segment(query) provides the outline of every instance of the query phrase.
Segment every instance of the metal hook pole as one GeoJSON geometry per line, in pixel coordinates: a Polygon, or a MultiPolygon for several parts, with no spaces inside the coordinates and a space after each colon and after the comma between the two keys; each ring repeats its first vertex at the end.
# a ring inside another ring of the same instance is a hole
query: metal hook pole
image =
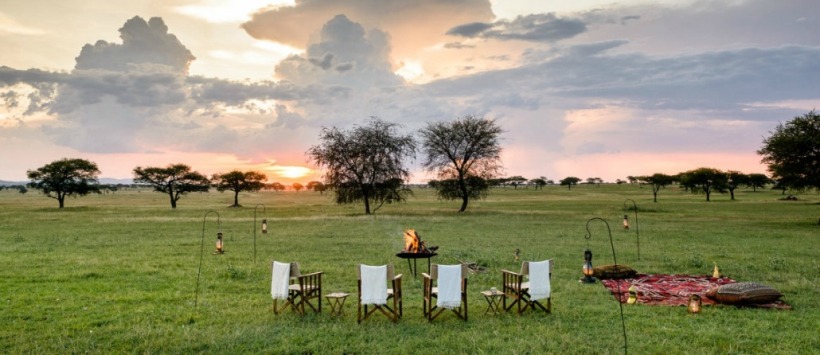
{"type": "Polygon", "coordinates": [[[640,230],[638,220],[638,210],[637,205],[634,200],[630,199],[626,199],[624,202],[624,209],[628,208],[627,207],[627,201],[630,201],[633,205],[633,206],[635,213],[635,226],[636,232],[637,252],[638,260],[640,260],[640,230]]]}
{"type": "MultiPolygon", "coordinates": [[[[599,217],[593,217],[586,222],[586,229],[587,233],[585,236],[588,244],[591,237],[591,232],[589,228],[590,223],[595,220],[599,220],[605,224],[609,234],[609,238],[615,267],[618,267],[617,260],[611,230],[609,224],[603,219],[599,217]]],[[[620,299],[621,295],[620,282],[616,282],[616,285],[618,293],[618,302],[622,324],[623,333],[624,341],[624,353],[627,354],[627,338],[625,322],[623,311],[623,307],[620,299]]]]}
{"type": "Polygon", "coordinates": [[[257,204],[254,208],[254,217],[253,228],[254,244],[253,255],[253,259],[254,265],[256,262],[256,256],[257,252],[256,243],[256,238],[257,232],[256,234],[257,220],[257,208],[260,206],[264,207],[263,208],[263,214],[266,213],[266,206],[262,204],[257,204]]]}
{"type": "Polygon", "coordinates": [[[218,229],[221,233],[221,219],[219,213],[212,210],[207,212],[203,217],[201,240],[200,259],[197,273],[197,277],[195,293],[195,309],[197,308],[198,302],[198,292],[200,280],[202,261],[203,261],[204,247],[205,225],[207,216],[211,213],[215,213],[217,215],[218,229]]]}

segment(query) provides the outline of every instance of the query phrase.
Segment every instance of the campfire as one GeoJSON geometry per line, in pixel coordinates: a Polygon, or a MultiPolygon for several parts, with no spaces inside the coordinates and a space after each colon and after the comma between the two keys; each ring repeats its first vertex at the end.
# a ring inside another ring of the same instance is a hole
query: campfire
{"type": "Polygon", "coordinates": [[[421,238],[417,232],[413,229],[409,229],[404,232],[405,247],[402,251],[402,254],[408,253],[409,254],[434,254],[438,247],[434,246],[427,247],[425,242],[421,240],[421,238]]]}

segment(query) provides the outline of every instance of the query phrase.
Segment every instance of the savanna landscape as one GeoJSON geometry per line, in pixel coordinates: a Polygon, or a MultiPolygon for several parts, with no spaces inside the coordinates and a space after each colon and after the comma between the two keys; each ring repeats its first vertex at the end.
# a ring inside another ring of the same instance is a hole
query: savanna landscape
{"type": "Polygon", "coordinates": [[[234,194],[214,192],[186,194],[172,210],[165,196],[147,189],[127,189],[69,200],[66,208],[58,209],[54,201],[35,191],[23,194],[10,190],[0,191],[2,290],[0,321],[0,353],[356,353],[360,354],[447,353],[541,353],[804,354],[820,349],[817,275],[820,271],[817,243],[820,196],[815,192],[800,194],[796,200],[783,200],[782,191],[738,189],[733,202],[726,194],[713,194],[710,202],[673,184],[660,191],[654,204],[650,187],[637,184],[582,184],[570,189],[561,186],[493,188],[485,199],[473,201],[467,211],[459,214],[457,201],[440,201],[432,189],[416,187],[406,202],[386,205],[370,216],[362,214],[361,205],[336,204],[328,193],[286,191],[242,193],[242,207],[230,207],[234,194]],[[617,301],[601,284],[580,284],[584,248],[593,250],[595,265],[612,263],[608,226],[611,231],[618,262],[644,273],[708,275],[716,263],[723,274],[739,281],[756,281],[780,290],[791,311],[707,305],[701,314],[689,315],[684,307],[625,305],[626,350],[617,301]],[[426,242],[439,246],[435,264],[475,263],[485,270],[470,275],[468,288],[469,322],[446,313],[430,324],[422,315],[421,276],[413,278],[405,261],[394,256],[403,248],[402,232],[414,227],[426,242]],[[522,260],[554,259],[551,315],[540,312],[486,314],[487,303],[479,292],[501,284],[501,269],[517,270],[521,263],[513,258],[517,248],[522,260]],[[323,292],[350,292],[341,317],[331,317],[325,299],[322,312],[302,316],[290,311],[275,316],[270,305],[271,261],[299,262],[304,272],[323,271],[323,292]],[[397,324],[378,316],[356,324],[356,264],[392,264],[403,274],[404,316],[397,324]],[[623,215],[636,213],[625,205],[626,198],[636,201],[639,219],[626,231],[619,225],[623,215]],[[212,255],[216,232],[224,233],[225,254],[212,255]],[[269,232],[263,235],[257,225],[266,218],[269,232]],[[598,216],[609,224],[593,221],[586,230],[587,221],[598,216]],[[635,247],[640,232],[640,260],[635,247]],[[202,262],[198,291],[197,271],[202,262]]]}

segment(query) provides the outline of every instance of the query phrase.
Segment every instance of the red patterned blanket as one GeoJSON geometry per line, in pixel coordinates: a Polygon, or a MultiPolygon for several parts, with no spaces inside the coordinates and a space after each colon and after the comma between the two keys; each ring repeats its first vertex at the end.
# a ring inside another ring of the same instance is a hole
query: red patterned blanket
{"type": "MultiPolygon", "coordinates": [[[[601,280],[605,287],[622,303],[626,303],[628,296],[628,290],[632,285],[637,289],[638,295],[637,303],[651,305],[667,305],[671,306],[686,305],[690,294],[697,294],[701,296],[703,305],[715,305],[715,301],[705,296],[706,292],[714,287],[736,282],[736,281],[727,277],[715,278],[705,275],[696,276],[692,275],[644,274],[639,274],[635,278],[616,280],[601,280]],[[620,283],[620,294],[618,294],[618,287],[620,283]]],[[[758,305],[756,307],[787,309],[791,308],[782,301],[777,301],[770,304],[758,305]]]]}

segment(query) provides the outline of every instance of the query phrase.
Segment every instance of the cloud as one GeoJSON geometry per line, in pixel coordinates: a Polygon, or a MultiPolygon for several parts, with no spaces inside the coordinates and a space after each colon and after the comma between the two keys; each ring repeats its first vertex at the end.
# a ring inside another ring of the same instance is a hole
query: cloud
{"type": "Polygon", "coordinates": [[[492,28],[493,28],[493,24],[487,23],[474,22],[457,26],[447,31],[446,34],[455,36],[470,37],[477,37],[483,32],[492,28]]]}
{"type": "Polygon", "coordinates": [[[360,88],[375,86],[393,86],[402,84],[403,80],[392,71],[389,59],[390,47],[390,36],[376,29],[366,32],[362,26],[343,15],[337,15],[323,26],[317,42],[309,46],[303,55],[293,55],[278,64],[276,68],[276,74],[280,79],[284,79],[300,85],[318,84],[360,88]]]}
{"type": "Polygon", "coordinates": [[[83,47],[80,54],[76,59],[75,69],[102,69],[116,71],[128,71],[146,63],[153,66],[160,65],[170,67],[173,71],[183,74],[187,73],[189,65],[195,58],[189,50],[179,41],[175,35],[168,33],[168,28],[162,19],[157,17],[151,18],[148,22],[137,16],[128,20],[119,31],[122,44],[111,43],[100,40],[93,45],[87,44],[83,47]]]}
{"type": "Polygon", "coordinates": [[[630,21],[636,21],[640,19],[641,17],[642,16],[634,15],[628,15],[626,16],[622,16],[620,20],[621,25],[625,25],[630,21]]]}
{"type": "MultiPolygon", "coordinates": [[[[44,71],[39,69],[19,70],[0,66],[0,90],[4,107],[22,115],[24,122],[26,116],[48,114],[51,121],[40,126],[43,133],[58,144],[86,152],[114,153],[154,151],[158,145],[183,150],[224,150],[245,153],[254,150],[253,143],[237,144],[252,139],[261,141],[267,138],[253,130],[261,128],[273,131],[298,129],[305,121],[271,102],[297,102],[302,105],[326,104],[347,94],[348,89],[331,85],[297,85],[289,81],[243,82],[187,75],[187,68],[195,58],[168,29],[160,18],[153,18],[147,22],[137,16],[127,21],[120,30],[122,44],[99,41],[94,45],[85,45],[77,59],[76,68],[69,73],[44,71]],[[283,123],[265,128],[268,122],[283,123]],[[255,133],[247,136],[247,130],[255,133]]],[[[335,65],[333,72],[351,71],[354,63],[337,63],[332,54],[324,61],[335,65]]]]}
{"type": "Polygon", "coordinates": [[[471,48],[475,48],[475,46],[473,45],[465,44],[461,42],[450,42],[444,44],[444,48],[451,49],[460,49],[471,48]]]}
{"type": "Polygon", "coordinates": [[[554,42],[573,37],[587,30],[586,24],[579,19],[561,18],[552,13],[547,14],[533,14],[525,16],[519,16],[512,20],[500,20],[493,23],[486,23],[476,22],[460,25],[449,29],[446,34],[459,37],[507,40],[518,40],[538,42],[554,42]]]}
{"type": "Polygon", "coordinates": [[[400,0],[299,0],[292,6],[284,6],[263,10],[254,14],[251,20],[243,24],[242,28],[255,38],[269,40],[302,49],[311,42],[311,37],[329,20],[339,15],[343,15],[362,26],[365,30],[377,29],[389,35],[393,42],[392,55],[399,61],[417,56],[420,51],[446,40],[445,32],[452,27],[466,23],[491,21],[494,17],[489,0],[416,0],[412,1],[400,0]]]}

